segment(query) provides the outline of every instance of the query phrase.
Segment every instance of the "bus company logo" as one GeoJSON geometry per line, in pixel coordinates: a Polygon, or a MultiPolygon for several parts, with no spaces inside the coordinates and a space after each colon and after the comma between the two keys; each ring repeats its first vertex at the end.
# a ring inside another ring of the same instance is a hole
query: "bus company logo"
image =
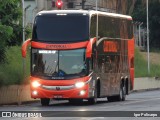
{"type": "Polygon", "coordinates": [[[46,45],[46,48],[49,49],[66,49],[72,47],[69,45],[62,45],[59,44],[55,45],[46,45]]]}
{"type": "Polygon", "coordinates": [[[115,41],[104,41],[103,48],[104,52],[118,52],[118,43],[115,41]]]}
{"type": "Polygon", "coordinates": [[[60,86],[59,88],[57,85],[56,90],[60,90],[60,86]]]}

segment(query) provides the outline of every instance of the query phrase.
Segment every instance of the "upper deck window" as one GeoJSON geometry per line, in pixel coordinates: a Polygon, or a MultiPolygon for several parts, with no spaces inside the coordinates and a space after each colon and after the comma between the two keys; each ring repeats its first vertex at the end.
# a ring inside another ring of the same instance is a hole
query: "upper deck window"
{"type": "Polygon", "coordinates": [[[85,15],[61,15],[55,14],[53,15],[45,15],[37,16],[35,20],[33,31],[33,35],[32,38],[34,41],[38,41],[55,42],[67,42],[80,41],[84,41],[89,39],[89,16],[85,15]]]}

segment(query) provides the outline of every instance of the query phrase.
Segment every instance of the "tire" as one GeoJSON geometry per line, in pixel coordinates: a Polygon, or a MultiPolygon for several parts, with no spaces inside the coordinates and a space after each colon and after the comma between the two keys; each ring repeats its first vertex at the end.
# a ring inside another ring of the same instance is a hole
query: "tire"
{"type": "Polygon", "coordinates": [[[115,96],[111,96],[107,97],[108,101],[110,102],[121,101],[125,101],[126,97],[126,86],[122,84],[121,83],[120,88],[119,95],[115,96]]]}
{"type": "Polygon", "coordinates": [[[41,105],[44,106],[49,106],[50,100],[49,98],[41,98],[41,105]]]}
{"type": "Polygon", "coordinates": [[[126,93],[127,95],[126,90],[126,86],[124,84],[122,87],[123,91],[122,89],[123,93],[121,101],[125,101],[126,99],[126,93]]]}
{"type": "Polygon", "coordinates": [[[69,99],[69,103],[72,104],[81,104],[83,101],[83,99],[69,99]]]}
{"type": "Polygon", "coordinates": [[[126,86],[121,83],[119,95],[117,97],[117,101],[125,101],[126,97],[126,86]]]}
{"type": "Polygon", "coordinates": [[[93,98],[89,98],[88,101],[89,104],[92,105],[97,103],[97,87],[95,87],[94,96],[93,98]]]}

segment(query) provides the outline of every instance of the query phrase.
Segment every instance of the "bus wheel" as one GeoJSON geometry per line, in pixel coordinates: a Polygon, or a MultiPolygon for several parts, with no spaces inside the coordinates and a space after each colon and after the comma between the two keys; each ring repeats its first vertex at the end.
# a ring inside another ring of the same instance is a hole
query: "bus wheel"
{"type": "Polygon", "coordinates": [[[41,105],[44,106],[48,106],[50,101],[50,99],[48,98],[41,98],[41,105]]]}
{"type": "Polygon", "coordinates": [[[72,104],[79,104],[83,102],[83,99],[69,99],[69,103],[72,104]]]}
{"type": "Polygon", "coordinates": [[[121,101],[125,101],[126,95],[126,86],[122,84],[121,83],[119,95],[115,96],[108,96],[107,98],[109,102],[121,101]]]}
{"type": "Polygon", "coordinates": [[[126,91],[126,87],[124,83],[122,90],[123,91],[123,95],[121,100],[124,101],[126,100],[126,93],[127,95],[126,91]]]}
{"type": "Polygon", "coordinates": [[[126,97],[126,86],[123,84],[121,84],[120,88],[120,92],[118,96],[117,95],[117,100],[120,101],[125,101],[126,97]]]}
{"type": "Polygon", "coordinates": [[[88,101],[88,103],[92,105],[97,103],[97,87],[95,87],[94,96],[93,98],[89,98],[88,101]]]}

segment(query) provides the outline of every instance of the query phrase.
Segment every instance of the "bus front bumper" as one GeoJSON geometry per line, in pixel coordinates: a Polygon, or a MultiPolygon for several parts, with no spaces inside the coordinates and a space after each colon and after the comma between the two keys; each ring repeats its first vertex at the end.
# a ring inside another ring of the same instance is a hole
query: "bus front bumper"
{"type": "Polygon", "coordinates": [[[74,88],[66,90],[61,90],[61,88],[60,87],[56,87],[57,90],[49,90],[42,87],[34,88],[31,89],[31,97],[34,98],[51,98],[55,99],[60,98],[64,99],[77,98],[88,98],[89,96],[89,86],[88,84],[86,85],[81,88],[74,88]]]}

